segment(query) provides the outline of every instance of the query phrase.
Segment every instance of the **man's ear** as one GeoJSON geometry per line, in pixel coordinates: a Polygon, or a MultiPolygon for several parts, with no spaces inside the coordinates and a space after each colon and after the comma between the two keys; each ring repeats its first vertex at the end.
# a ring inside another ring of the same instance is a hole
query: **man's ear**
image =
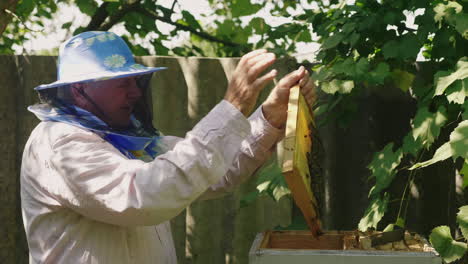
{"type": "Polygon", "coordinates": [[[74,103],[78,106],[83,107],[86,103],[87,102],[85,97],[83,95],[83,89],[85,88],[83,84],[79,83],[75,84],[71,84],[70,90],[74,100],[74,103]]]}

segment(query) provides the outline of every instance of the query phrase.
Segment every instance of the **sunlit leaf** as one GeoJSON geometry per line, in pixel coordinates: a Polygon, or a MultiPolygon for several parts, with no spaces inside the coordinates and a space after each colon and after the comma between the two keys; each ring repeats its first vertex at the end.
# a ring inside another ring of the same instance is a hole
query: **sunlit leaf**
{"type": "Polygon", "coordinates": [[[447,142],[437,149],[433,157],[430,159],[426,161],[417,163],[410,168],[408,170],[412,170],[429,166],[440,161],[441,161],[445,160],[452,156],[452,150],[449,142],[447,142]]]}
{"type": "Polygon", "coordinates": [[[468,187],[468,163],[466,159],[464,165],[460,171],[460,173],[463,177],[463,184],[462,188],[464,188],[468,187]]]}
{"type": "Polygon", "coordinates": [[[433,229],[430,235],[430,241],[432,245],[435,249],[440,255],[444,261],[449,263],[461,258],[467,250],[467,245],[466,243],[454,241],[450,232],[450,228],[447,226],[440,226],[433,229]]]}
{"type": "Polygon", "coordinates": [[[433,143],[438,136],[440,132],[440,128],[444,125],[447,120],[446,108],[441,105],[435,113],[430,112],[427,107],[419,108],[414,119],[412,121],[413,130],[411,132],[415,140],[421,139],[422,144],[427,148],[433,143]]]}
{"type": "Polygon", "coordinates": [[[335,79],[330,82],[322,82],[322,83],[321,87],[323,92],[330,94],[334,94],[337,92],[344,94],[350,93],[354,87],[354,82],[349,80],[341,80],[335,79]]]}
{"type": "Polygon", "coordinates": [[[454,159],[460,157],[464,158],[465,160],[468,159],[468,120],[461,121],[458,125],[450,135],[450,145],[452,152],[453,157],[454,159]]]}
{"type": "Polygon", "coordinates": [[[445,92],[447,96],[448,101],[453,103],[462,104],[464,103],[465,99],[468,95],[468,78],[466,78],[462,80],[457,80],[447,88],[445,92]]]}
{"type": "Polygon", "coordinates": [[[401,148],[394,152],[393,149],[394,143],[390,143],[385,146],[383,150],[374,154],[373,160],[371,162],[368,166],[368,168],[371,172],[371,177],[376,177],[376,183],[374,187],[370,190],[369,197],[379,193],[383,190],[388,187],[393,180],[396,174],[395,168],[400,164],[403,154],[401,148]]]}
{"type": "Polygon", "coordinates": [[[377,228],[377,225],[385,214],[389,200],[389,194],[385,193],[382,197],[379,195],[372,200],[369,205],[359,223],[358,227],[360,231],[366,231],[370,228],[377,228]]]}
{"type": "Polygon", "coordinates": [[[447,4],[440,3],[434,7],[434,14],[435,12],[434,20],[437,22],[441,22],[443,18],[448,19],[452,15],[461,12],[463,8],[459,3],[452,1],[448,1],[447,4]]]}
{"type": "Polygon", "coordinates": [[[449,72],[439,72],[436,75],[435,81],[436,89],[435,95],[441,95],[451,84],[457,80],[462,80],[466,78],[468,78],[468,59],[467,57],[463,57],[457,62],[456,71],[448,75],[445,75],[449,72]]]}
{"type": "Polygon", "coordinates": [[[466,205],[461,207],[460,206],[457,216],[457,223],[458,223],[463,235],[466,240],[468,240],[468,205],[466,205]]]}

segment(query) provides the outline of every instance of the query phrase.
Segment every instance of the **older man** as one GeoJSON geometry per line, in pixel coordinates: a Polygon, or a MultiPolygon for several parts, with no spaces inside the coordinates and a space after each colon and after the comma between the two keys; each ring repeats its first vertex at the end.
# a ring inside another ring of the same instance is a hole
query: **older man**
{"type": "Polygon", "coordinates": [[[152,73],[162,69],[147,67],[135,63],[129,49],[121,38],[110,32],[86,32],[73,37],[62,45],[60,50],[57,82],[36,87],[43,103],[28,107],[42,121],[32,132],[24,150],[21,174],[21,191],[23,218],[29,246],[31,263],[177,263],[169,221],[195,200],[215,197],[230,190],[250,176],[270,155],[276,142],[280,139],[285,122],[289,89],[298,83],[309,101],[313,100],[313,84],[303,67],[282,78],[261,107],[251,114],[259,93],[277,74],[276,69],[261,75],[275,60],[275,56],[264,50],[253,51],[242,57],[230,82],[224,99],[217,105],[183,138],[163,136],[153,127],[145,98],[152,73]]]}

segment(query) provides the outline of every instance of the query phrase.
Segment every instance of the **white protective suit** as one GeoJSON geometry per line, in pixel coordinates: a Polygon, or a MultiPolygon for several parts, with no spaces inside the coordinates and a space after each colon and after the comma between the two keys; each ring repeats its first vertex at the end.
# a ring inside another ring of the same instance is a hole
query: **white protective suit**
{"type": "Polygon", "coordinates": [[[54,122],[41,122],[33,131],[25,147],[22,161],[21,178],[21,195],[23,219],[30,252],[30,263],[140,263],[177,263],[169,221],[197,199],[212,198],[228,191],[245,180],[264,163],[273,150],[276,143],[282,136],[282,131],[271,126],[263,117],[261,107],[255,111],[248,120],[227,101],[222,101],[183,138],[167,136],[162,137],[160,143],[168,151],[149,162],[128,159],[110,144],[94,133],[64,123],[54,122]]]}

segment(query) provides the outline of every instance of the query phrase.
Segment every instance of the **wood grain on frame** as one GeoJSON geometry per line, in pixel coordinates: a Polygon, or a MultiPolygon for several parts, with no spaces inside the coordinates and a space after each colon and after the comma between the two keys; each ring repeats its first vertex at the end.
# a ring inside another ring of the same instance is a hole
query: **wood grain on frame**
{"type": "Polygon", "coordinates": [[[311,189],[311,178],[308,161],[307,157],[312,148],[312,142],[310,134],[310,125],[313,124],[313,117],[309,107],[306,101],[300,92],[300,86],[295,86],[290,91],[288,107],[288,114],[284,141],[283,143],[282,172],[291,191],[295,202],[302,212],[309,228],[315,238],[322,234],[319,216],[318,204],[311,189]]]}

